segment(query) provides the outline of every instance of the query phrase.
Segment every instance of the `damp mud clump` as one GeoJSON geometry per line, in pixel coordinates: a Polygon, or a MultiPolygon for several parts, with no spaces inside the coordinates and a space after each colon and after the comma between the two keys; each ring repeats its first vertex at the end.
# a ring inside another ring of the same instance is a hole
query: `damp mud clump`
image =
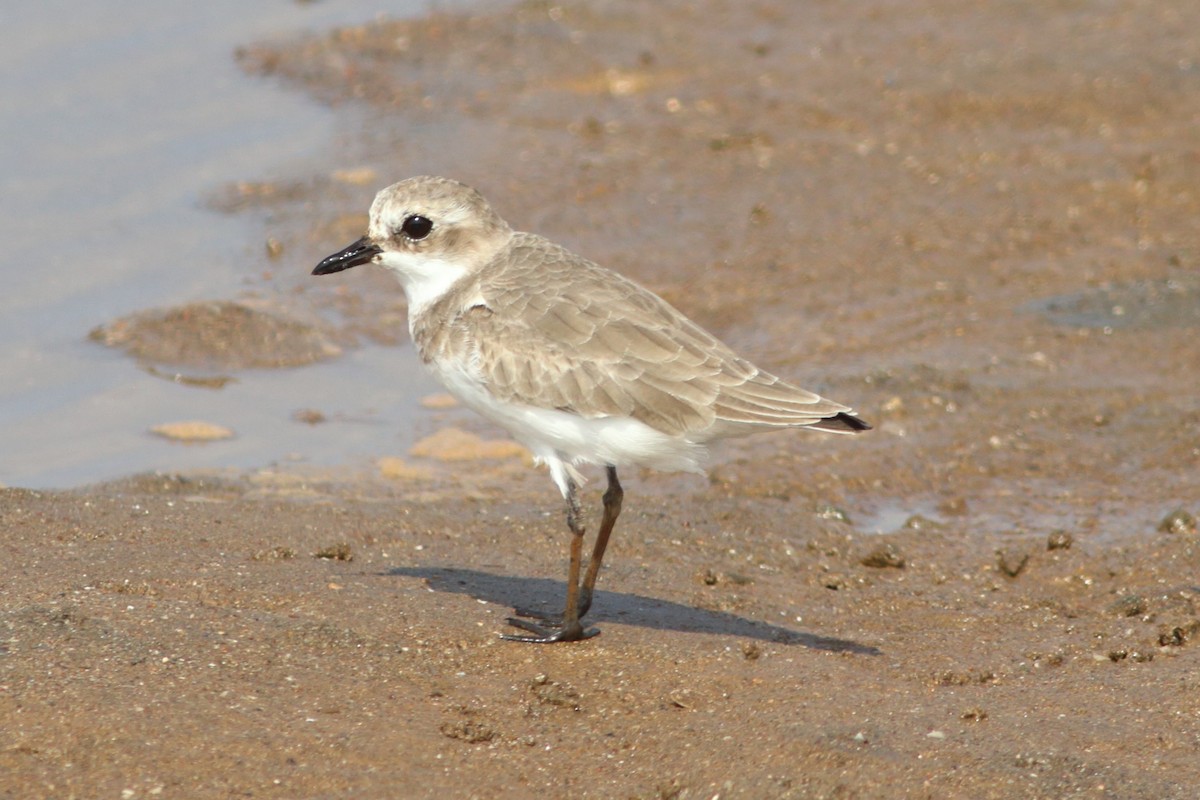
{"type": "Polygon", "coordinates": [[[320,326],[260,310],[232,300],[189,304],[168,309],[138,312],[93,329],[88,337],[105,345],[121,349],[142,362],[192,368],[233,370],[255,368],[274,368],[302,366],[338,356],[342,350],[320,326]]]}

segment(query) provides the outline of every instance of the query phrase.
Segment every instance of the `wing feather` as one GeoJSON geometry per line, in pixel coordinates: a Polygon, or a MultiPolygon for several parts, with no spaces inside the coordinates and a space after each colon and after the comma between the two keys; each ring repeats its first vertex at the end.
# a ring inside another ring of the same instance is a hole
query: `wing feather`
{"type": "MultiPolygon", "coordinates": [[[[631,416],[664,433],[703,440],[705,431],[753,426],[805,426],[852,413],[850,409],[786,382],[755,367],[655,295],[627,280],[532,234],[517,234],[509,250],[480,275],[472,291],[482,297],[487,312],[462,314],[455,340],[468,349],[490,392],[501,400],[569,411],[584,417],[631,416]]],[[[829,424],[835,429],[854,428],[841,421],[829,424]]]]}

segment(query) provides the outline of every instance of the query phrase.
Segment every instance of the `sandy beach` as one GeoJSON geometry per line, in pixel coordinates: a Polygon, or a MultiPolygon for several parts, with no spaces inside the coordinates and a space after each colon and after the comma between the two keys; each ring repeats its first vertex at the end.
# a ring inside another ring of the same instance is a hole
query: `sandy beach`
{"type": "MultiPolygon", "coordinates": [[[[330,105],[347,121],[346,164],[267,185],[250,181],[213,192],[214,208],[262,216],[264,241],[281,252],[255,301],[207,307],[200,331],[164,310],[110,324],[108,341],[161,370],[290,369],[382,344],[411,366],[401,289],[379,270],[310,279],[311,266],[361,234],[373,191],[410,174],[443,174],[477,186],[515,228],[542,233],[654,290],[758,364],[856,408],[876,429],[856,438],[790,432],[731,441],[713,448],[709,478],[628,471],[624,510],[589,617],[603,635],[575,645],[520,645],[497,639],[513,606],[555,607],[562,599],[568,544],[557,490],[502,433],[434,395],[425,399],[416,447],[397,451],[384,431],[374,457],[338,468],[282,463],[249,470],[159,472],[69,491],[0,490],[0,796],[16,798],[169,797],[1023,798],[1195,798],[1200,779],[1200,449],[1200,9],[1181,4],[753,3],[667,1],[500,5],[245,46],[235,55],[250,80],[272,80],[330,105]]],[[[338,425],[336,411],[296,400],[295,425],[338,425]]],[[[594,470],[583,497],[594,529],[604,477],[594,470]]]]}

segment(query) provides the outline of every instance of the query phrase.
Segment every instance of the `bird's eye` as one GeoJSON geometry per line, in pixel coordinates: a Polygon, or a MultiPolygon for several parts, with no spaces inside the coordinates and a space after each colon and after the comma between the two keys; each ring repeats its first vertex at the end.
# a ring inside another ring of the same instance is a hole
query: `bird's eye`
{"type": "Polygon", "coordinates": [[[406,217],[401,227],[401,232],[410,239],[415,240],[420,240],[426,238],[433,228],[433,222],[427,218],[416,214],[406,217]]]}

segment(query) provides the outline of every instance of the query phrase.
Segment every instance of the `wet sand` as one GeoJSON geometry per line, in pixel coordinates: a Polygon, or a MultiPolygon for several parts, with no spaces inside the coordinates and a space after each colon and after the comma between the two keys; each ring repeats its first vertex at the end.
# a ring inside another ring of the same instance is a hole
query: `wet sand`
{"type": "MultiPolygon", "coordinates": [[[[0,587],[0,788],[8,797],[337,796],[1191,798],[1200,779],[1200,540],[1192,515],[1200,514],[1200,320],[1200,150],[1200,11],[1153,4],[902,5],[665,3],[544,4],[373,25],[286,44],[248,45],[238,56],[245,68],[334,104],[355,133],[345,163],[378,184],[303,174],[277,191],[230,191],[228,209],[261,213],[284,255],[272,280],[274,319],[321,317],[342,350],[363,339],[405,346],[401,295],[388,276],[363,270],[324,281],[305,277],[315,260],[359,235],[374,187],[414,173],[448,174],[479,187],[514,226],[543,233],[650,286],[760,364],[858,409],[877,429],[854,439],[792,433],[729,442],[714,450],[711,479],[634,472],[591,618],[604,634],[577,646],[532,647],[497,640],[509,608],[561,602],[567,545],[558,497],[548,479],[464,413],[430,407],[425,425],[470,429],[484,444],[378,453],[382,461],[330,471],[282,466],[247,474],[143,476],[66,493],[0,492],[0,538],[10,566],[0,587]]],[[[239,369],[227,338],[205,365],[239,369]]]]}

